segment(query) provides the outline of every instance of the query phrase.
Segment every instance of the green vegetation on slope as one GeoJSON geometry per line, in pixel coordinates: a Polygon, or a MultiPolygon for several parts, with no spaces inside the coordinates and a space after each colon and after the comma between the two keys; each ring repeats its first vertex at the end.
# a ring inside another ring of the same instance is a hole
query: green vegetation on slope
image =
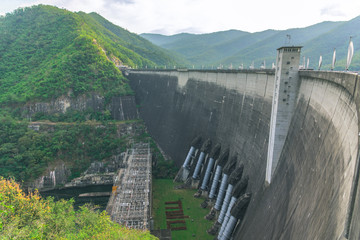
{"type": "MultiPolygon", "coordinates": [[[[105,35],[110,39],[133,51],[143,57],[150,60],[160,67],[167,65],[167,66],[171,66],[179,64],[186,64],[185,60],[165,49],[161,48],[147,40],[116,25],[110,22],[101,16],[96,13],[85,14],[83,13],[79,13],[84,17],[89,24],[101,25],[103,27],[96,27],[96,29],[100,30],[103,35],[105,35]]],[[[146,63],[138,64],[139,67],[145,67],[147,63],[150,68],[153,64],[148,62],[146,63]]]]}
{"type": "MultiPolygon", "coordinates": [[[[276,49],[285,45],[298,45],[303,46],[302,55],[310,59],[310,68],[317,68],[319,56],[323,56],[323,69],[329,69],[332,60],[333,48],[337,49],[337,69],[343,70],[345,66],[349,36],[357,36],[356,32],[360,25],[360,16],[349,21],[343,22],[324,22],[307,27],[290,29],[280,31],[274,30],[270,30],[254,33],[250,33],[236,30],[232,30],[207,34],[179,34],[171,36],[166,36],[158,34],[142,34],[143,37],[162,47],[179,54],[184,57],[198,68],[204,66],[207,68],[216,67],[222,64],[226,68],[231,64],[236,68],[243,63],[246,69],[254,60],[256,69],[260,67],[264,60],[266,60],[267,68],[271,68],[271,63],[275,62],[276,54],[276,49]],[[287,34],[291,36],[290,43],[287,38],[287,34]]],[[[360,52],[355,50],[355,55],[350,69],[359,70],[360,66],[360,52]]]]}
{"type": "Polygon", "coordinates": [[[36,6],[31,8],[19,9],[0,20],[0,70],[2,74],[0,78],[0,103],[23,102],[36,99],[45,99],[54,98],[64,94],[68,94],[69,90],[75,95],[93,91],[97,91],[104,94],[106,90],[113,89],[120,95],[132,93],[121,73],[107,57],[100,46],[96,44],[96,39],[86,32],[86,23],[81,21],[77,15],[67,11],[48,6],[36,6]]]}
{"type": "Polygon", "coordinates": [[[19,121],[14,119],[9,116],[0,115],[0,176],[8,177],[12,177],[19,181],[23,181],[27,183],[36,179],[43,174],[49,166],[53,166],[56,162],[61,161],[65,162],[67,167],[72,173],[69,180],[77,177],[89,167],[92,162],[105,160],[116,154],[125,151],[127,147],[130,147],[131,141],[140,142],[150,142],[150,145],[153,157],[153,178],[174,178],[178,170],[172,160],[165,160],[162,154],[154,141],[146,131],[144,124],[139,120],[122,122],[104,121],[100,122],[92,121],[83,121],[83,114],[77,113],[70,113],[66,115],[54,116],[50,116],[50,119],[59,120],[72,120],[76,122],[42,122],[39,132],[28,128],[29,121],[19,121]],[[118,136],[119,127],[124,124],[131,124],[135,128],[134,135],[126,135],[118,136]]]}
{"type": "Polygon", "coordinates": [[[141,239],[148,240],[157,238],[151,235],[148,231],[132,230],[111,221],[110,218],[105,211],[100,213],[90,206],[81,206],[79,211],[74,211],[73,200],[68,201],[62,200],[55,202],[52,198],[42,199],[37,193],[31,194],[26,194],[22,191],[17,183],[12,180],[6,180],[0,176],[0,238],[3,239],[117,239],[141,239]]]}
{"type": "Polygon", "coordinates": [[[181,55],[187,59],[191,64],[199,65],[206,64],[213,64],[223,58],[228,56],[229,53],[226,51],[233,53],[234,49],[229,49],[227,42],[231,41],[231,40],[250,35],[249,33],[235,30],[231,30],[227,31],[219,32],[208,34],[190,34],[184,33],[178,34],[171,36],[165,36],[158,34],[140,34],[145,38],[160,46],[177,53],[181,55]],[[223,44],[227,46],[226,48],[222,48],[223,44]]]}
{"type": "Polygon", "coordinates": [[[312,59],[314,68],[317,69],[318,60],[321,54],[323,58],[323,65],[322,69],[329,69],[331,65],[333,53],[334,48],[336,48],[336,58],[337,58],[335,70],[344,70],[346,63],[348,49],[349,37],[353,35],[354,49],[355,47],[354,56],[350,68],[350,70],[360,71],[360,62],[359,41],[357,37],[356,31],[360,26],[360,16],[355,18],[348,21],[344,22],[337,27],[325,33],[320,36],[309,41],[304,43],[304,48],[302,54],[312,59]]]}
{"type": "Polygon", "coordinates": [[[165,202],[170,201],[174,201],[181,200],[184,212],[184,215],[189,216],[189,218],[185,219],[186,223],[187,230],[176,231],[172,231],[172,240],[195,239],[199,239],[204,240],[209,239],[214,239],[214,237],[210,235],[205,231],[211,227],[213,223],[203,218],[209,211],[209,209],[204,209],[199,206],[203,200],[203,199],[194,198],[193,195],[197,190],[183,189],[174,189],[174,185],[173,180],[169,179],[154,179],[153,182],[153,209],[154,229],[167,229],[166,221],[165,208],[166,207],[165,202]],[[195,237],[192,235],[195,234],[195,237]]]}
{"type": "Polygon", "coordinates": [[[95,14],[76,13],[50,6],[39,5],[28,8],[19,9],[0,18],[0,104],[13,103],[22,103],[30,101],[45,100],[63,95],[75,96],[90,92],[97,92],[103,95],[108,99],[112,96],[133,94],[127,82],[116,65],[126,65],[132,67],[151,67],[164,62],[175,63],[164,52],[158,53],[157,48],[147,41],[139,45],[141,37],[128,33],[132,38],[123,39],[116,34],[120,28],[115,26],[109,30],[103,26],[108,21],[95,14]],[[145,54],[147,46],[151,46],[154,50],[145,54]],[[139,53],[147,56],[142,56],[135,52],[135,48],[139,53]]]}
{"type": "Polygon", "coordinates": [[[27,182],[35,179],[45,172],[45,170],[55,162],[60,160],[67,163],[67,167],[71,170],[72,174],[71,178],[78,177],[89,166],[91,162],[104,160],[115,154],[125,150],[128,145],[130,140],[129,136],[118,137],[117,128],[116,124],[105,122],[101,124],[94,122],[89,122],[69,124],[63,124],[59,123],[54,125],[42,125],[40,131],[35,131],[28,128],[28,122],[20,122],[8,117],[0,116],[0,176],[9,177],[13,177],[18,181],[23,181],[27,182]]]}

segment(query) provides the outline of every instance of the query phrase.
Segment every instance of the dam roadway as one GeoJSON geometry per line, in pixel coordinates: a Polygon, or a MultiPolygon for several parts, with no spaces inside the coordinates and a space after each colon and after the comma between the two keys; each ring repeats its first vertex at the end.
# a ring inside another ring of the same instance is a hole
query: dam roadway
{"type": "Polygon", "coordinates": [[[204,139],[209,138],[215,143],[230,147],[230,155],[238,154],[238,165],[244,163],[244,173],[250,175],[248,188],[252,193],[251,201],[243,222],[235,230],[233,239],[360,239],[360,217],[358,173],[359,135],[359,76],[353,73],[300,70],[294,109],[289,128],[270,186],[265,184],[265,180],[270,123],[275,82],[275,72],[271,70],[166,70],[130,70],[127,77],[136,94],[136,102],[140,107],[140,114],[150,133],[168,155],[180,166],[185,159],[190,143],[194,137],[200,135],[204,139]]]}

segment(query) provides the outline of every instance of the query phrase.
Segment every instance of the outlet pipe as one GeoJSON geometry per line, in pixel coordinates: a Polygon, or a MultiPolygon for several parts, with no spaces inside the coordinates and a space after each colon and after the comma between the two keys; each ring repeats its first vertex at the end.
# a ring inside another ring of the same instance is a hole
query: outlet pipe
{"type": "Polygon", "coordinates": [[[210,139],[206,140],[208,141],[205,141],[201,148],[201,152],[197,163],[192,177],[193,179],[197,179],[199,177],[199,173],[202,165],[203,160],[205,159],[205,155],[209,152],[212,143],[210,139]]]}
{"type": "Polygon", "coordinates": [[[216,210],[220,210],[228,183],[228,180],[230,175],[233,171],[235,168],[237,160],[237,156],[233,156],[235,157],[232,157],[228,165],[224,168],[223,175],[221,182],[221,183],[214,208],[216,210]]]}
{"type": "Polygon", "coordinates": [[[239,168],[238,168],[231,174],[228,186],[226,192],[224,200],[222,204],[220,214],[218,220],[218,221],[220,224],[222,223],[231,199],[232,194],[235,184],[241,179],[244,167],[244,166],[242,163],[239,168]]]}
{"type": "Polygon", "coordinates": [[[196,138],[195,137],[191,143],[191,146],[186,158],[183,164],[183,168],[189,168],[189,165],[191,158],[193,155],[195,151],[201,142],[201,138],[202,137],[198,136],[196,138]]]}
{"type": "Polygon", "coordinates": [[[213,166],[215,162],[214,158],[215,159],[217,159],[219,157],[221,149],[221,145],[219,144],[217,144],[211,152],[210,155],[209,163],[208,163],[205,174],[203,179],[202,184],[200,188],[202,190],[206,190],[208,186],[208,184],[213,166]]]}
{"type": "Polygon", "coordinates": [[[230,212],[230,218],[221,236],[218,237],[219,240],[229,240],[231,237],[233,231],[239,219],[242,219],[246,212],[246,210],[249,204],[251,196],[251,193],[246,193],[240,197],[237,201],[233,207],[230,212]]]}
{"type": "Polygon", "coordinates": [[[220,155],[219,160],[217,165],[211,187],[209,197],[209,199],[213,199],[215,196],[217,188],[222,172],[224,166],[228,160],[229,154],[229,148],[228,148],[220,155]]]}
{"type": "MultiPolygon", "coordinates": [[[[211,235],[216,235],[219,231],[222,225],[224,218],[226,212],[228,208],[234,187],[235,183],[236,183],[241,179],[243,171],[243,164],[241,164],[239,168],[238,168],[232,172],[229,178],[229,183],[226,192],[224,200],[221,206],[221,209],[220,214],[217,220],[214,224],[207,232],[211,235]]],[[[213,216],[215,217],[215,210],[219,210],[214,207],[207,217],[207,219],[212,220],[213,216]]]]}
{"type": "MultiPolygon", "coordinates": [[[[249,176],[245,176],[239,183],[237,183],[235,187],[229,204],[227,208],[226,213],[221,226],[218,236],[221,236],[229,220],[231,215],[230,212],[235,203],[238,199],[239,197],[245,193],[248,183],[249,176]]],[[[220,215],[219,218],[220,220],[220,215]]]]}

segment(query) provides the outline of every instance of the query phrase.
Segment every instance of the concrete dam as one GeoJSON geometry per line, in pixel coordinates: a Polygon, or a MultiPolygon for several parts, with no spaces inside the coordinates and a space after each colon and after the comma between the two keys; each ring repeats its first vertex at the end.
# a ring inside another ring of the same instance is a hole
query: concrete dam
{"type": "MultiPolygon", "coordinates": [[[[203,140],[210,139],[215,144],[221,144],[222,152],[227,146],[230,150],[230,157],[237,156],[236,167],[243,166],[243,175],[249,178],[246,192],[251,192],[251,198],[245,214],[233,229],[232,239],[360,239],[360,218],[359,153],[359,75],[347,72],[298,70],[300,53],[286,55],[286,51],[293,51],[287,47],[278,49],[277,70],[130,70],[127,77],[136,94],[136,102],[140,107],[140,114],[150,133],[164,151],[180,166],[185,162],[192,140],[199,135],[203,140]],[[278,54],[284,50],[284,55],[278,54]]],[[[204,176],[205,166],[205,160],[200,174],[204,176]]]]}

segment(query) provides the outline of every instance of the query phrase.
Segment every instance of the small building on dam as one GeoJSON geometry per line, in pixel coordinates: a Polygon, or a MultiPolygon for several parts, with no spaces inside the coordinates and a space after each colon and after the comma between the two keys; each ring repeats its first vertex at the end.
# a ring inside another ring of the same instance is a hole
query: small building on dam
{"type": "Polygon", "coordinates": [[[231,186],[233,197],[237,189],[246,186],[246,192],[237,198],[245,198],[249,193],[247,207],[229,230],[233,239],[360,239],[359,133],[359,119],[360,99],[359,74],[348,72],[299,70],[301,47],[295,46],[288,46],[277,49],[277,62],[275,70],[129,70],[127,77],[136,94],[136,102],[140,107],[140,114],[150,133],[161,147],[182,169],[179,179],[192,186],[200,189],[199,193],[209,198],[208,203],[213,206],[213,215],[218,218],[218,239],[230,239],[222,233],[227,230],[221,229],[223,222],[232,222],[226,218],[226,208],[232,217],[240,206],[234,202],[229,209],[231,194],[227,196],[225,189],[220,191],[222,183],[226,174],[227,189],[231,186]],[[218,165],[223,173],[218,172],[219,181],[213,202],[210,195],[216,173],[218,165]],[[207,140],[211,140],[211,146],[204,146],[207,140]],[[245,186],[240,184],[246,176],[247,178],[245,186]],[[221,150],[216,153],[215,146],[221,146],[221,150]],[[241,171],[241,177],[232,172],[241,171]],[[218,204],[219,195],[222,199],[218,204]]]}

